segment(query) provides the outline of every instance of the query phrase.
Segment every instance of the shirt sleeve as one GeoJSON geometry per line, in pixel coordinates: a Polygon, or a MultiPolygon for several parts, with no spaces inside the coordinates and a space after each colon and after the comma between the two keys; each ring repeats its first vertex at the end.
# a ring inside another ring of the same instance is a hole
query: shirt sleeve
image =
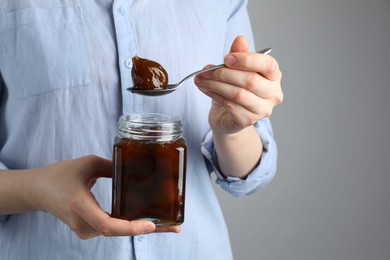
{"type": "MultiPolygon", "coordinates": [[[[202,152],[204,156],[208,170],[215,173],[217,177],[216,182],[225,190],[235,196],[243,196],[254,192],[262,188],[272,180],[276,172],[277,162],[277,146],[274,138],[271,123],[268,117],[259,121],[254,125],[263,143],[263,153],[259,164],[244,180],[239,178],[231,177],[224,177],[221,173],[220,169],[218,165],[217,155],[215,150],[211,130],[206,136],[202,144],[202,152]]],[[[231,0],[230,3],[229,13],[227,17],[227,23],[228,23],[225,41],[226,42],[225,53],[229,52],[231,44],[238,35],[242,35],[246,37],[249,43],[251,52],[255,50],[254,45],[254,41],[249,16],[247,10],[247,0],[231,0]]]]}
{"type": "Polygon", "coordinates": [[[215,173],[217,177],[216,182],[226,191],[235,196],[242,196],[247,195],[259,190],[268,184],[275,175],[277,166],[277,146],[273,134],[271,123],[269,119],[266,118],[259,121],[254,125],[263,143],[263,152],[258,166],[248,175],[246,179],[242,179],[235,177],[224,177],[221,173],[218,163],[217,155],[215,150],[211,130],[206,136],[202,145],[202,152],[204,156],[208,170],[215,173]]]}

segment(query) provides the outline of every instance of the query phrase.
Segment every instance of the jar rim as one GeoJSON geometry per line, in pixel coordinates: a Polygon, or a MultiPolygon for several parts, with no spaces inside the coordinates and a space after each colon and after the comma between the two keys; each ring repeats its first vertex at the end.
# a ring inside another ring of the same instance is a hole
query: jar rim
{"type": "Polygon", "coordinates": [[[173,139],[181,135],[182,131],[182,123],[180,118],[175,116],[168,115],[156,113],[133,113],[135,114],[123,115],[119,118],[118,126],[119,134],[123,137],[129,138],[146,139],[150,139],[154,140],[159,139],[166,140],[173,139]]]}
{"type": "Polygon", "coordinates": [[[167,123],[177,124],[181,124],[181,119],[178,117],[164,114],[156,113],[132,113],[134,114],[122,115],[120,118],[120,120],[126,121],[134,123],[151,124],[151,125],[167,123]]]}

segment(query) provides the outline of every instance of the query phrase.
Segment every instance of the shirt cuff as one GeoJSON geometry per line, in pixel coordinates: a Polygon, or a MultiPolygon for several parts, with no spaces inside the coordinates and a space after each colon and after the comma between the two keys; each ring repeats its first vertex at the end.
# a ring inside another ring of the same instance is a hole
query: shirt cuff
{"type": "Polygon", "coordinates": [[[254,125],[263,143],[263,152],[258,166],[248,175],[246,179],[242,179],[235,177],[224,177],[221,173],[220,169],[218,165],[217,155],[215,150],[211,130],[206,136],[202,144],[202,154],[204,155],[207,167],[210,173],[214,172],[217,177],[216,183],[220,185],[226,191],[235,196],[244,196],[255,192],[261,189],[269,183],[276,173],[277,157],[277,146],[273,134],[271,123],[268,117],[254,123],[254,125]]]}

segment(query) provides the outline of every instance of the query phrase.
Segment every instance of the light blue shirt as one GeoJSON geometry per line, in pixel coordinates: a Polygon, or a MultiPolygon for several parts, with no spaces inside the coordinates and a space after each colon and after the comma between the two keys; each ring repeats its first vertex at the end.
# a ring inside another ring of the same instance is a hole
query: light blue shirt
{"type": "MultiPolygon", "coordinates": [[[[215,173],[219,184],[226,190],[236,196],[246,195],[260,189],[272,179],[276,170],[276,147],[269,119],[264,119],[255,124],[264,144],[264,152],[260,164],[245,181],[235,178],[223,178],[216,165],[216,157],[207,118],[211,103],[210,99],[199,91],[193,82],[189,82],[175,93],[162,97],[144,97],[131,94],[125,89],[132,85],[131,72],[131,58],[136,55],[157,61],[168,71],[170,82],[177,82],[186,75],[211,63],[220,64],[237,34],[247,36],[254,51],[253,40],[245,0],[188,0],[184,1],[136,0],[2,0],[0,7],[0,169],[21,169],[37,167],[90,154],[111,158],[113,142],[117,132],[116,126],[119,115],[137,112],[157,112],[180,117],[184,124],[184,135],[188,148],[186,202],[185,221],[180,234],[154,234],[131,237],[98,237],[85,241],[81,240],[63,223],[48,213],[38,212],[0,216],[0,259],[117,259],[175,259],[226,260],[232,258],[227,228],[210,179],[210,174],[215,173]]],[[[92,191],[104,210],[111,212],[111,179],[99,179],[92,191]]]]}

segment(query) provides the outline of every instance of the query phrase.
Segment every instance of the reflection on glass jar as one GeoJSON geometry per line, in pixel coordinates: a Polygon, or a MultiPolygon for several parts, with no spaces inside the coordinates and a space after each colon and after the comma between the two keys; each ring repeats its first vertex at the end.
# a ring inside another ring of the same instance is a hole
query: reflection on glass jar
{"type": "Polygon", "coordinates": [[[118,125],[119,133],[115,140],[113,155],[114,168],[113,183],[112,217],[129,220],[142,219],[152,220],[156,225],[178,225],[183,223],[184,218],[186,160],[186,148],[185,141],[182,135],[182,124],[180,118],[158,114],[134,114],[126,116],[121,116],[118,125]]]}

